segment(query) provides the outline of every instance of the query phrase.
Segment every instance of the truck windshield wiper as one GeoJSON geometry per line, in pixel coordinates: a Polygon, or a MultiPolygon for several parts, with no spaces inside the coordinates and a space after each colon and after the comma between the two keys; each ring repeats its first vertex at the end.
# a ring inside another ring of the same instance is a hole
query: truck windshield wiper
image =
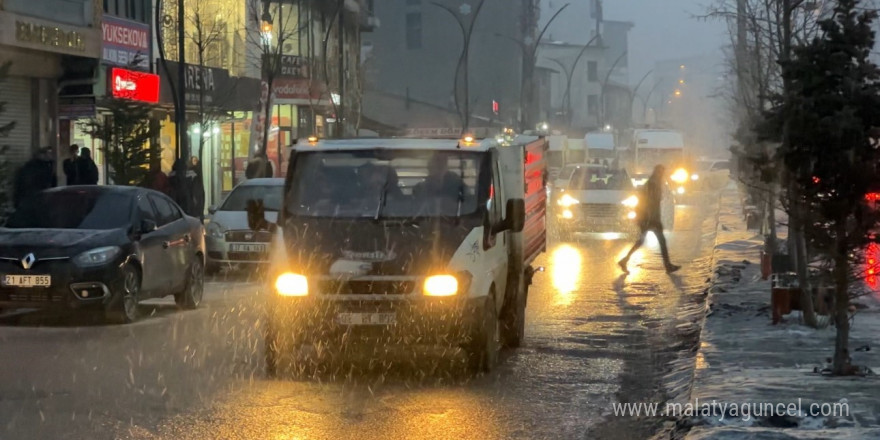
{"type": "Polygon", "coordinates": [[[382,186],[382,191],[380,195],[380,198],[378,206],[374,216],[374,221],[377,221],[381,219],[382,215],[383,208],[384,208],[387,201],[388,190],[388,186],[389,182],[388,176],[386,173],[386,179],[382,186]]]}

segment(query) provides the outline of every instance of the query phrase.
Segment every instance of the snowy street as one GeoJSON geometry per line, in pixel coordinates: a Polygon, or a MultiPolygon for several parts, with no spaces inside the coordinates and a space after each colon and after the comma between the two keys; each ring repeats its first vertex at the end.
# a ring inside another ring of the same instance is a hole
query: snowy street
{"type": "Polygon", "coordinates": [[[292,378],[266,379],[263,369],[260,298],[255,285],[233,276],[207,283],[204,308],[194,311],[178,311],[170,299],[142,303],[143,320],[133,325],[109,326],[80,320],[26,315],[6,316],[0,329],[0,369],[8,373],[0,385],[0,438],[192,438],[586,438],[643,438],[670,426],[657,418],[613,417],[612,402],[664,401],[666,396],[685,392],[701,315],[716,227],[714,196],[698,206],[678,206],[675,230],[669,236],[673,259],[686,267],[673,276],[665,275],[654,241],[633,258],[631,275],[624,277],[614,264],[631,243],[626,239],[608,240],[589,234],[567,243],[554,240],[539,262],[547,271],[537,274],[528,303],[525,347],[502,352],[502,362],[494,373],[475,377],[465,373],[461,354],[427,351],[411,362],[403,348],[348,355],[332,374],[303,379],[292,378]]]}

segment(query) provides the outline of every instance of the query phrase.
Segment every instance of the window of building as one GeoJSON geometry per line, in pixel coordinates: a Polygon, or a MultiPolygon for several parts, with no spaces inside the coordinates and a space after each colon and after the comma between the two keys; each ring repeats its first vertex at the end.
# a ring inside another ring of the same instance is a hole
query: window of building
{"type": "Polygon", "coordinates": [[[595,61],[588,61],[587,65],[588,75],[588,81],[593,82],[598,82],[598,63],[595,61]]]}
{"type": "Polygon", "coordinates": [[[422,16],[420,12],[412,12],[406,14],[406,39],[407,49],[412,50],[417,49],[421,49],[422,45],[422,16]]]}
{"type": "Polygon", "coordinates": [[[587,109],[588,115],[593,116],[598,115],[599,103],[598,95],[594,94],[590,94],[592,95],[588,95],[587,105],[587,109]]]}
{"type": "Polygon", "coordinates": [[[103,0],[103,8],[104,12],[110,15],[143,23],[148,23],[150,16],[148,11],[152,6],[151,0],[103,0]]]}

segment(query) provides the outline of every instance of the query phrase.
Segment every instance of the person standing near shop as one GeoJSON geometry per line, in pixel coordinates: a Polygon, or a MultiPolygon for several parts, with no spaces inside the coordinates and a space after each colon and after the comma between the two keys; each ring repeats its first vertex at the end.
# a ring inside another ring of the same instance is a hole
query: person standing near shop
{"type": "Polygon", "coordinates": [[[77,184],[80,185],[97,185],[99,178],[99,174],[97,166],[91,156],[90,148],[84,147],[80,151],[80,155],[76,160],[75,164],[77,184]]]}
{"type": "Polygon", "coordinates": [[[69,147],[69,157],[63,161],[63,171],[65,175],[67,186],[77,185],[78,183],[76,164],[79,148],[77,144],[74,144],[69,147]]]}

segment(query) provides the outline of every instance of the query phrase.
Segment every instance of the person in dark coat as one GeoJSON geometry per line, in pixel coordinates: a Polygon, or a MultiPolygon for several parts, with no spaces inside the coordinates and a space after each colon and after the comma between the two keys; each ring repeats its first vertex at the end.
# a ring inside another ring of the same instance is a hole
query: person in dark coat
{"type": "Polygon", "coordinates": [[[269,178],[274,177],[274,174],[271,163],[266,155],[262,152],[257,154],[249,161],[248,161],[245,173],[247,179],[262,178],[269,178]]]}
{"type": "Polygon", "coordinates": [[[671,273],[679,270],[680,266],[671,263],[661,219],[661,203],[663,195],[663,187],[665,179],[665,166],[657,165],[642,189],[637,212],[637,220],[640,231],[638,239],[626,256],[617,263],[624,272],[628,273],[628,262],[631,256],[643,245],[648,232],[653,232],[657,238],[667,273],[671,273]]]}
{"type": "Polygon", "coordinates": [[[97,166],[91,156],[90,148],[83,147],[80,151],[80,155],[76,160],[75,164],[77,180],[77,184],[82,185],[97,185],[99,178],[99,174],[97,166]]]}
{"type": "Polygon", "coordinates": [[[189,186],[191,182],[188,178],[193,171],[189,169],[187,162],[184,158],[178,158],[175,162],[171,172],[168,175],[169,180],[172,190],[171,196],[180,207],[188,214],[191,212],[191,197],[187,197],[192,193],[189,186]],[[181,173],[180,170],[185,170],[185,173],[181,173]]]}
{"type": "Polygon", "coordinates": [[[74,144],[69,147],[69,157],[63,161],[63,171],[65,175],[66,179],[66,185],[77,185],[76,162],[79,149],[78,145],[74,144]]]}
{"type": "Polygon", "coordinates": [[[194,176],[190,177],[188,172],[188,178],[192,179],[190,188],[191,188],[192,205],[194,216],[204,221],[204,215],[206,199],[202,168],[198,157],[192,156],[190,163],[190,169],[194,172],[194,176]]]}
{"type": "Polygon", "coordinates": [[[57,177],[54,168],[54,163],[52,160],[52,147],[44,147],[37,151],[32,158],[21,167],[15,177],[13,193],[13,203],[16,208],[20,206],[21,202],[43,190],[57,186],[57,177]]]}

